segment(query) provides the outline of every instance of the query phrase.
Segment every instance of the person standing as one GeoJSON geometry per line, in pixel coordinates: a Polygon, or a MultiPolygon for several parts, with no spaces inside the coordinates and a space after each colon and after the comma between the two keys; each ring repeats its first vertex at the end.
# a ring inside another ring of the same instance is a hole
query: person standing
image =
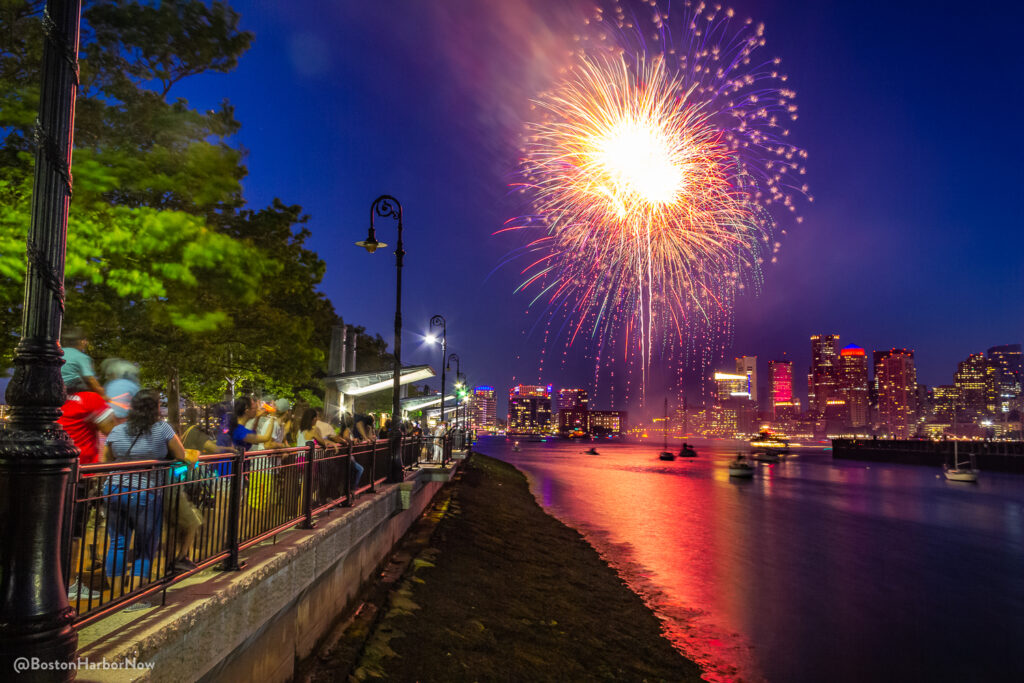
{"type": "MultiPolygon", "coordinates": [[[[131,572],[142,581],[152,580],[153,562],[159,545],[163,515],[162,494],[161,487],[168,483],[168,471],[154,470],[110,475],[103,490],[109,499],[108,526],[111,539],[105,566],[109,577],[122,577],[126,571],[129,545],[134,534],[134,560],[131,572]]],[[[143,460],[185,460],[184,448],[172,426],[160,418],[159,393],[145,389],[133,397],[126,422],[113,428],[107,438],[103,459],[107,462],[129,462],[143,460]]]]}
{"type": "MultiPolygon", "coordinates": [[[[80,452],[79,461],[82,466],[98,462],[100,457],[100,436],[109,434],[115,425],[115,414],[99,394],[89,391],[70,394],[62,409],[62,415],[58,421],[80,452]]],[[[86,534],[87,518],[94,503],[78,502],[73,512],[71,533],[72,539],[72,574],[76,577],[69,588],[69,599],[73,601],[95,599],[100,597],[89,588],[82,585],[77,575],[81,544],[86,534]]],[[[76,501],[85,501],[94,498],[99,489],[94,486],[95,478],[79,476],[76,483],[76,501]]]]}
{"type": "Polygon", "coordinates": [[[62,329],[61,342],[64,358],[64,364],[61,369],[62,380],[68,392],[91,391],[97,393],[105,400],[107,399],[105,392],[96,377],[91,358],[86,354],[90,343],[81,328],[73,326],[69,326],[62,329]]]}

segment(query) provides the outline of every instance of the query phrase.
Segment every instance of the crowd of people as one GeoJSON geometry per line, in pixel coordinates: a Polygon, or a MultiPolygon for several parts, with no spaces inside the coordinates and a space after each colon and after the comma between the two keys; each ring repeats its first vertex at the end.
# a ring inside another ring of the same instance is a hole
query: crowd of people
{"type": "MultiPolygon", "coordinates": [[[[329,423],[320,408],[295,404],[283,398],[268,403],[241,396],[224,408],[219,427],[208,431],[203,425],[190,424],[180,436],[162,416],[160,393],[140,386],[138,365],[119,359],[108,359],[99,366],[105,383],[101,384],[88,352],[89,341],[79,328],[67,327],[60,338],[66,359],[61,373],[68,395],[59,421],[80,452],[81,465],[103,462],[127,463],[132,461],[169,460],[183,464],[182,469],[168,468],[127,472],[101,477],[82,476],[77,479],[77,500],[105,500],[107,549],[98,549],[92,570],[101,566],[105,577],[120,580],[128,573],[143,581],[151,578],[161,541],[175,545],[165,553],[173,571],[188,571],[196,566],[189,556],[196,534],[204,519],[201,501],[191,500],[185,486],[168,487],[173,478],[195,467],[200,455],[315,445],[319,447],[373,443],[390,435],[390,420],[378,427],[372,415],[357,413],[338,417],[329,423]],[[173,527],[173,541],[166,532],[173,527]]],[[[247,472],[247,504],[258,510],[273,498],[274,475],[269,459],[256,458],[247,472]]],[[[90,510],[78,504],[72,519],[73,542],[83,543],[90,510]]],[[[89,585],[84,584],[79,573],[68,592],[72,601],[100,598],[89,585]]],[[[351,458],[351,491],[357,489],[365,471],[362,465],[351,458]]],[[[401,433],[410,436],[424,435],[423,429],[414,422],[402,422],[401,433]]],[[[443,436],[448,428],[442,422],[429,436],[443,436]]],[[[442,458],[439,445],[428,454],[427,460],[442,458]]],[[[299,454],[293,462],[304,462],[304,454],[299,454]]]]}

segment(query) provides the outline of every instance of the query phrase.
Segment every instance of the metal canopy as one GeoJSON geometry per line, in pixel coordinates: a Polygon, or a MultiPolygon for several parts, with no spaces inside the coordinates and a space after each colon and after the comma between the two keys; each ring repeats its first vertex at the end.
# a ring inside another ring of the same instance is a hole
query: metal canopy
{"type": "MultiPolygon", "coordinates": [[[[379,371],[343,373],[336,375],[331,375],[323,377],[323,382],[328,385],[333,384],[340,394],[351,396],[362,396],[393,387],[393,370],[388,369],[379,371]]],[[[436,373],[431,366],[425,365],[402,367],[399,384],[404,385],[434,377],[436,373]]]]}

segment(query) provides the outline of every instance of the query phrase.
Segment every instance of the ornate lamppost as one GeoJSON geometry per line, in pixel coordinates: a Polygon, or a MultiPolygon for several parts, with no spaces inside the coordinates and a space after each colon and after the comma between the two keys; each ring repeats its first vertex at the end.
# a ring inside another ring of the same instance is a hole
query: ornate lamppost
{"type": "Polygon", "coordinates": [[[64,278],[68,212],[72,192],[71,161],[75,99],[77,94],[80,0],[49,0],[43,14],[44,45],[39,111],[34,134],[37,140],[20,341],[14,357],[14,375],[5,393],[10,409],[8,425],[0,432],[0,571],[0,672],[11,677],[17,658],[53,663],[52,669],[23,671],[22,678],[31,681],[71,680],[75,670],[59,666],[75,659],[77,635],[72,626],[74,610],[69,606],[62,566],[70,478],[78,459],[78,450],[57,422],[66,396],[60,370],[64,360],[59,341],[64,309],[64,278]]]}
{"type": "Polygon", "coordinates": [[[447,350],[446,331],[446,320],[443,315],[438,314],[433,316],[430,321],[430,328],[438,327],[442,327],[441,346],[441,369],[442,373],[441,380],[440,422],[444,423],[445,419],[444,411],[445,405],[446,373],[445,371],[447,350]]]}
{"type": "Polygon", "coordinates": [[[382,195],[372,203],[370,213],[370,224],[367,239],[354,243],[372,253],[388,244],[376,240],[374,222],[376,216],[397,219],[398,237],[395,251],[396,259],[396,301],[394,330],[393,406],[390,435],[390,445],[391,455],[388,481],[393,483],[403,481],[404,477],[401,455],[401,412],[400,403],[401,349],[401,334],[402,322],[401,313],[402,271],[404,252],[402,239],[403,231],[403,223],[402,208],[397,199],[389,195],[382,195]]]}

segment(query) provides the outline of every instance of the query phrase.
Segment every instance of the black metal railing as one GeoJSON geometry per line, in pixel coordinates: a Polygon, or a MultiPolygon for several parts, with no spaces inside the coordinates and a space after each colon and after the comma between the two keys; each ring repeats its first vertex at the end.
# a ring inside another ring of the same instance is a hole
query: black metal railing
{"type": "MultiPolygon", "coordinates": [[[[387,440],[372,443],[319,447],[311,443],[302,447],[201,456],[195,466],[169,461],[144,461],[80,466],[72,480],[72,501],[65,542],[64,569],[71,604],[78,612],[75,624],[80,627],[137,601],[163,601],[167,587],[214,564],[226,570],[242,569],[240,552],[297,525],[312,529],[316,517],[335,507],[351,505],[359,493],[374,492],[387,478],[391,452],[387,440]]],[[[430,462],[447,465],[451,458],[453,438],[447,437],[403,437],[400,446],[403,468],[408,470],[430,462]]]]}

